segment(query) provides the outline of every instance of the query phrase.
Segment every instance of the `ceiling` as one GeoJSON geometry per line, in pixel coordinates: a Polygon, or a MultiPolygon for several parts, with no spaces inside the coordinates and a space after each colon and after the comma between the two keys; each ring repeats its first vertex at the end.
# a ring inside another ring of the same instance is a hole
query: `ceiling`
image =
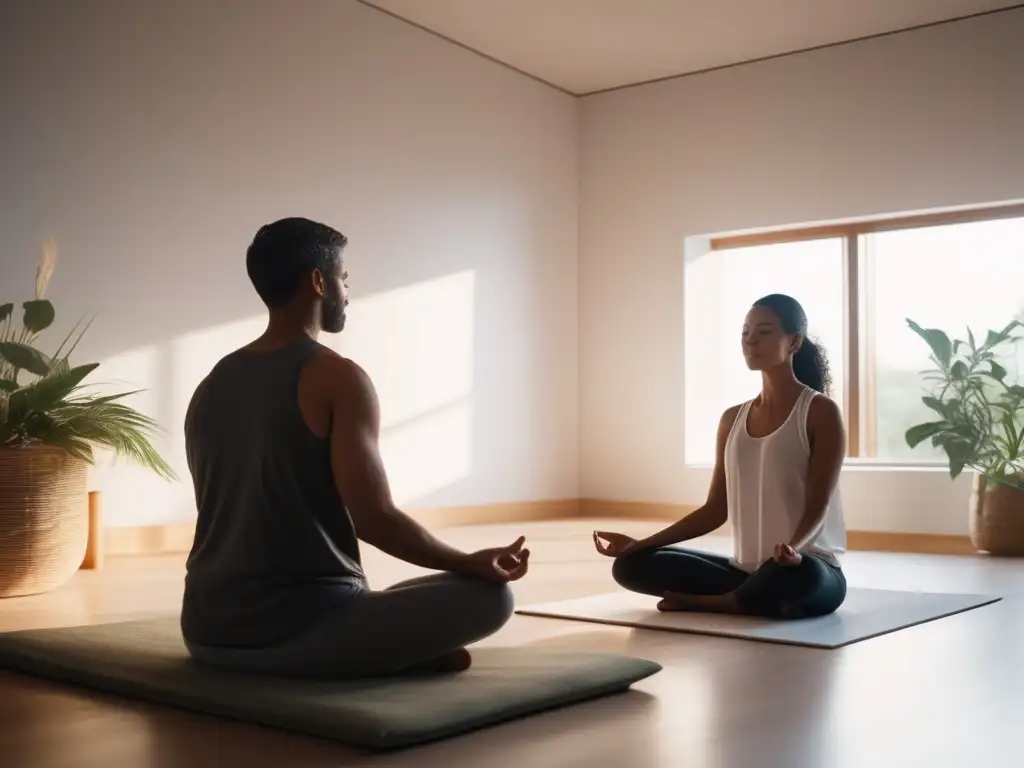
{"type": "Polygon", "coordinates": [[[573,94],[580,95],[881,34],[1021,5],[1003,0],[360,0],[573,94]]]}

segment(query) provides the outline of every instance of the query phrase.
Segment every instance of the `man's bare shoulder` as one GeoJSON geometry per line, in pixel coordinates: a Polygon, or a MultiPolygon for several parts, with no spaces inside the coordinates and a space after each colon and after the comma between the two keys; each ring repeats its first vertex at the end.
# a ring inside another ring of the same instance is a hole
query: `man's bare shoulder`
{"type": "Polygon", "coordinates": [[[312,367],[311,371],[319,384],[323,385],[324,390],[336,393],[340,391],[349,394],[372,395],[374,390],[372,382],[369,376],[363,368],[353,361],[326,347],[322,347],[313,357],[310,362],[312,367]]]}
{"type": "Polygon", "coordinates": [[[366,376],[365,371],[352,360],[325,346],[321,346],[311,360],[319,371],[340,376],[366,376]]]}

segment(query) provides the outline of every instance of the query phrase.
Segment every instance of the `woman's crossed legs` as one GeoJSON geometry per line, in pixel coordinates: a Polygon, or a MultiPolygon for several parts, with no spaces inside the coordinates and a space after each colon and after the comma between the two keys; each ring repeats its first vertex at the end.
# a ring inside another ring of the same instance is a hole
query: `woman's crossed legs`
{"type": "Polygon", "coordinates": [[[798,565],[784,565],[770,559],[752,574],[736,567],[724,556],[674,546],[638,552],[616,558],[613,568],[613,576],[619,585],[631,591],[663,598],[658,607],[662,610],[683,610],[734,613],[787,619],[820,616],[834,612],[846,598],[846,581],[841,569],[814,555],[803,555],[798,565]]]}

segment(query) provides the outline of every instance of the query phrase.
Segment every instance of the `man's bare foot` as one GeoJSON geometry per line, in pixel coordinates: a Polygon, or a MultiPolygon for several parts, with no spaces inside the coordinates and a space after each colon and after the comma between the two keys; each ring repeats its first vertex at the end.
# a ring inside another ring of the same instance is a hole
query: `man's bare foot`
{"type": "Polygon", "coordinates": [[[462,672],[470,668],[472,661],[471,654],[465,648],[461,648],[415,666],[409,670],[409,674],[434,674],[462,672]]]}

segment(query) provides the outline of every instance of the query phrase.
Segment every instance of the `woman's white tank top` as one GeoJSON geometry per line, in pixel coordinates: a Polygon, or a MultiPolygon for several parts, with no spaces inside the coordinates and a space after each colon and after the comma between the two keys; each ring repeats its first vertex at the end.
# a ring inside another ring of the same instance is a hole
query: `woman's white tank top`
{"type": "MultiPolygon", "coordinates": [[[[734,543],[733,564],[751,573],[774,555],[774,546],[791,540],[804,514],[810,449],[806,423],[809,407],[817,392],[807,387],[801,394],[785,422],[771,434],[760,438],[751,437],[746,426],[752,400],[743,404],[730,431],[725,448],[725,466],[728,512],[733,529],[734,543]]],[[[802,553],[819,555],[835,565],[840,565],[836,555],[846,551],[846,530],[838,484],[830,500],[822,527],[802,553]]]]}

